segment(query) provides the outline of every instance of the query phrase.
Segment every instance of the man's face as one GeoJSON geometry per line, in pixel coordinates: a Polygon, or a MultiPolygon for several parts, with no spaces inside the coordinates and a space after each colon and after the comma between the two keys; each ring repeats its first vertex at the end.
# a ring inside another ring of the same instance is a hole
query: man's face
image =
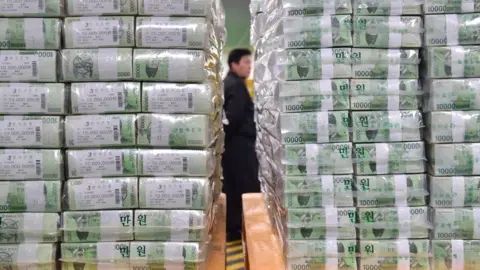
{"type": "Polygon", "coordinates": [[[236,73],[239,76],[245,78],[249,77],[251,70],[252,61],[252,57],[250,56],[243,56],[238,63],[233,62],[232,65],[232,71],[236,73]]]}

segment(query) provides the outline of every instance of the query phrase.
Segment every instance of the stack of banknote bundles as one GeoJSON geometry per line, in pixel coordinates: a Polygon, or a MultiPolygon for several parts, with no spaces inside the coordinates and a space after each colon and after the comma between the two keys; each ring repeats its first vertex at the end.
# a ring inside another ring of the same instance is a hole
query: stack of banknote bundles
{"type": "Polygon", "coordinates": [[[61,45],[61,29],[62,23],[59,17],[63,16],[63,4],[60,0],[40,1],[17,1],[0,3],[0,33],[0,148],[0,194],[0,249],[2,267],[12,269],[55,269],[56,262],[57,244],[59,240],[61,183],[64,178],[62,149],[64,138],[63,122],[66,111],[65,102],[65,86],[57,81],[57,55],[61,45]]]}
{"type": "Polygon", "coordinates": [[[251,16],[250,25],[250,44],[254,47],[258,40],[263,36],[265,23],[268,15],[264,12],[264,0],[252,0],[249,7],[251,16]]]}
{"type": "Polygon", "coordinates": [[[480,94],[480,4],[475,1],[455,1],[427,0],[425,4],[425,42],[426,90],[424,112],[425,110],[426,134],[425,139],[429,144],[427,149],[430,192],[430,204],[433,208],[433,215],[435,228],[432,234],[433,268],[441,270],[452,269],[473,269],[479,266],[478,249],[480,242],[479,226],[480,210],[479,190],[480,184],[479,154],[480,144],[480,94]]]}
{"type": "Polygon", "coordinates": [[[353,198],[353,181],[352,146],[349,127],[349,79],[351,75],[351,47],[353,43],[351,33],[352,10],[350,1],[318,1],[314,4],[288,0],[266,0],[265,5],[269,16],[266,21],[266,31],[257,48],[262,53],[256,61],[254,76],[255,80],[256,106],[258,111],[257,122],[259,130],[257,142],[261,167],[260,178],[272,204],[275,222],[282,240],[288,269],[356,269],[356,211],[353,198]]]}
{"type": "Polygon", "coordinates": [[[413,269],[429,270],[429,230],[431,226],[427,204],[428,193],[424,162],[425,156],[421,130],[423,126],[422,114],[419,110],[422,91],[419,82],[419,68],[420,58],[419,49],[422,45],[423,25],[421,15],[421,2],[412,0],[391,1],[387,0],[354,0],[353,5],[354,14],[353,23],[352,75],[351,96],[352,139],[354,143],[355,173],[355,196],[359,219],[359,269],[413,269]]]}

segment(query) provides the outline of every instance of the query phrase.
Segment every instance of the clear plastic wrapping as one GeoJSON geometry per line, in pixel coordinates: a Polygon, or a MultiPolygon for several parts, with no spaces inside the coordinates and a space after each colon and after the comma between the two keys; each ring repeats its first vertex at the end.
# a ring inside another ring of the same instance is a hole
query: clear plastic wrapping
{"type": "Polygon", "coordinates": [[[70,16],[76,16],[109,15],[136,15],[138,11],[138,4],[136,0],[109,0],[105,1],[97,0],[90,1],[86,0],[66,0],[66,13],[70,16]]]}
{"type": "Polygon", "coordinates": [[[57,82],[57,51],[35,50],[0,50],[0,57],[2,60],[0,63],[0,82],[57,82]]]}
{"type": "Polygon", "coordinates": [[[432,232],[432,238],[441,240],[458,239],[465,239],[469,240],[480,239],[480,232],[478,228],[478,224],[480,220],[480,208],[433,208],[433,216],[434,228],[432,232]]]}
{"type": "Polygon", "coordinates": [[[0,47],[3,49],[36,49],[59,50],[61,46],[61,36],[62,22],[60,19],[48,18],[9,18],[1,19],[0,17],[0,36],[2,37],[0,40],[0,47]]]}
{"type": "Polygon", "coordinates": [[[118,114],[116,115],[89,115],[67,116],[65,122],[65,136],[66,146],[70,148],[78,148],[97,147],[114,146],[118,147],[135,146],[136,142],[136,126],[135,122],[137,116],[133,114],[118,114]]]}
{"type": "Polygon", "coordinates": [[[71,113],[74,114],[89,114],[112,113],[135,113],[141,111],[141,84],[138,82],[104,82],[106,83],[97,82],[95,83],[72,83],[70,91],[71,113]]]}
{"type": "Polygon", "coordinates": [[[52,242],[57,242],[59,239],[58,229],[60,224],[60,219],[58,213],[0,213],[0,218],[2,222],[2,226],[0,229],[0,241],[2,244],[25,243],[34,242],[32,243],[43,242],[47,243],[52,242]]]}
{"type": "Polygon", "coordinates": [[[3,212],[29,212],[56,213],[61,212],[61,200],[62,185],[61,181],[43,181],[38,180],[34,181],[0,181],[0,190],[2,190],[2,205],[0,209],[3,212]]]}
{"type": "Polygon", "coordinates": [[[129,241],[134,239],[134,232],[133,228],[134,224],[134,214],[133,210],[110,210],[108,211],[66,211],[62,213],[62,219],[63,225],[61,229],[63,237],[61,241],[70,243],[77,242],[99,242],[122,241],[129,241]]]}
{"type": "Polygon", "coordinates": [[[96,243],[61,243],[61,259],[62,269],[73,270],[81,268],[94,269],[103,269],[108,268],[123,270],[129,270],[129,259],[131,255],[131,242],[98,242],[96,243]]]}
{"type": "Polygon", "coordinates": [[[475,45],[479,43],[479,37],[478,30],[480,26],[479,18],[478,14],[449,14],[447,15],[429,15],[425,16],[425,26],[426,30],[425,35],[425,42],[426,46],[442,46],[465,45],[475,45]]]}
{"type": "Polygon", "coordinates": [[[77,178],[96,177],[100,176],[105,177],[132,176],[138,175],[137,162],[137,149],[88,149],[84,150],[67,150],[66,152],[68,164],[68,171],[67,178],[77,178]]]}
{"type": "Polygon", "coordinates": [[[69,211],[88,210],[98,210],[102,209],[106,210],[113,209],[129,209],[138,207],[138,178],[132,177],[128,178],[93,178],[71,179],[65,183],[63,197],[64,209],[69,211]]]}
{"type": "Polygon", "coordinates": [[[448,47],[430,47],[425,49],[424,57],[426,69],[424,76],[428,78],[432,78],[436,79],[441,78],[468,78],[480,76],[480,52],[480,46],[452,46],[448,47]]]}
{"type": "Polygon", "coordinates": [[[426,130],[425,140],[430,143],[448,143],[471,142],[480,142],[480,111],[461,111],[441,112],[434,111],[436,112],[430,112],[425,114],[426,130]]]}
{"type": "Polygon", "coordinates": [[[361,208],[366,207],[388,207],[397,206],[401,207],[408,206],[423,206],[427,204],[427,197],[429,193],[427,178],[425,174],[395,174],[397,175],[361,176],[356,176],[355,179],[354,184],[356,203],[357,207],[361,208]]]}
{"type": "Polygon", "coordinates": [[[47,270],[56,270],[56,266],[57,244],[49,243],[40,244],[34,243],[22,243],[20,244],[10,244],[0,245],[0,254],[3,254],[7,259],[2,261],[0,265],[5,268],[12,269],[28,269],[35,268],[47,270]]]}
{"type": "Polygon", "coordinates": [[[423,110],[426,111],[436,111],[469,110],[480,110],[480,96],[477,94],[480,90],[480,79],[470,78],[472,79],[437,79],[427,80],[424,82],[425,92],[423,110]]]}
{"type": "Polygon", "coordinates": [[[446,207],[480,207],[480,185],[480,177],[472,176],[449,176],[445,177],[429,176],[430,200],[430,206],[437,208],[446,207]]]}
{"type": "Polygon", "coordinates": [[[11,2],[5,1],[0,4],[0,17],[62,17],[65,15],[64,8],[64,0],[40,0],[34,1],[22,0],[20,1],[11,2]]]}
{"type": "Polygon", "coordinates": [[[135,47],[135,18],[132,16],[99,16],[97,17],[69,17],[65,18],[63,35],[64,37],[64,48],[88,48],[111,47],[135,47]]]}
{"type": "Polygon", "coordinates": [[[0,83],[0,113],[8,115],[13,114],[17,115],[19,114],[26,115],[30,114],[43,115],[64,115],[68,112],[66,98],[67,98],[65,85],[61,83],[0,83]]]}
{"type": "Polygon", "coordinates": [[[48,150],[44,149],[42,150],[20,149],[4,149],[0,151],[0,160],[2,160],[2,166],[0,166],[0,180],[43,180],[47,181],[64,180],[64,167],[62,151],[60,150],[48,150]]]}
{"type": "Polygon", "coordinates": [[[423,0],[398,0],[394,1],[386,0],[353,0],[353,10],[355,15],[388,15],[392,16],[401,15],[422,15],[422,10],[423,0]]]}
{"type": "Polygon", "coordinates": [[[64,136],[64,122],[63,117],[57,116],[0,116],[1,137],[0,142],[0,147],[19,148],[60,148],[63,146],[64,136]]]}
{"type": "Polygon", "coordinates": [[[117,80],[122,81],[133,79],[132,69],[132,49],[128,48],[100,48],[98,49],[65,49],[61,51],[61,81],[67,82],[88,81],[113,81],[117,80]]]}
{"type": "Polygon", "coordinates": [[[432,268],[436,270],[461,269],[474,269],[478,266],[479,258],[478,256],[480,244],[480,240],[432,240],[432,244],[433,258],[432,268]]]}
{"type": "Polygon", "coordinates": [[[467,176],[480,174],[480,167],[478,162],[480,153],[480,144],[476,143],[467,144],[456,143],[458,144],[429,144],[427,148],[428,167],[428,171],[431,175],[438,176],[467,176]]]}

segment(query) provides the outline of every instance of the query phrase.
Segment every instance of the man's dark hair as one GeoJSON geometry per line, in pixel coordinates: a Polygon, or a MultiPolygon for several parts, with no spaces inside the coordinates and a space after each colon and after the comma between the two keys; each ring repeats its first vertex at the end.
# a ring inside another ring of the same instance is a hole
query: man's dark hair
{"type": "Polygon", "coordinates": [[[249,49],[243,49],[239,48],[241,49],[235,49],[231,51],[228,58],[228,64],[230,69],[232,65],[232,63],[239,63],[244,56],[251,56],[251,53],[249,49]]]}

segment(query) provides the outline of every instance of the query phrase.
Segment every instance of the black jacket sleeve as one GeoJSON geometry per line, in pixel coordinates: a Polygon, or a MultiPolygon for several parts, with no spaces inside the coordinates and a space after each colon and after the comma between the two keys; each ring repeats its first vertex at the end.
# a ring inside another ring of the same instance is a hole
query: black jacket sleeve
{"type": "Polygon", "coordinates": [[[245,109],[246,104],[249,97],[247,88],[242,82],[234,81],[229,85],[225,85],[225,103],[224,108],[227,120],[228,120],[228,129],[234,131],[238,131],[242,125],[244,117],[245,109]]]}

